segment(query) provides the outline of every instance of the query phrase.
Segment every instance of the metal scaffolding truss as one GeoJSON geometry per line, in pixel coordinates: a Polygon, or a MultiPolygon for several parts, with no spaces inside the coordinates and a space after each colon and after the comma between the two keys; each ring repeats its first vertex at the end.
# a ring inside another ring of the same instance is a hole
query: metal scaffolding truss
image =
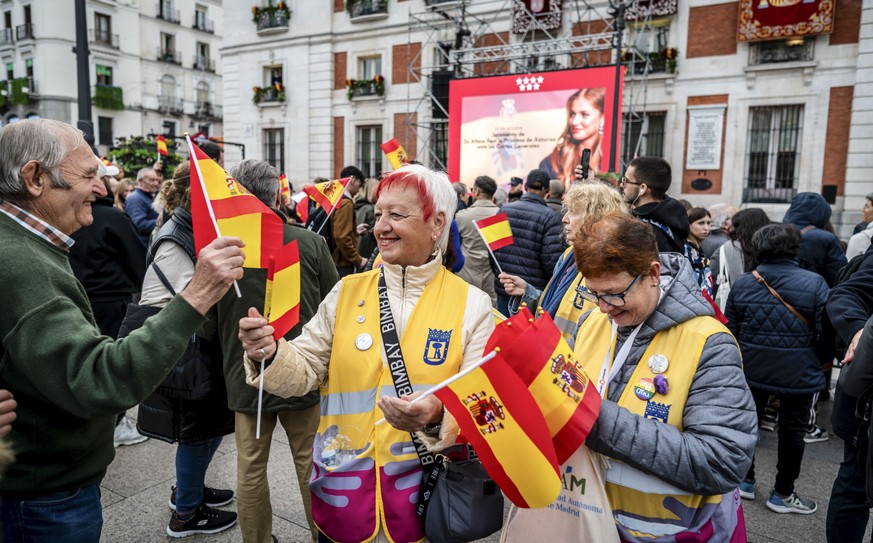
{"type": "MultiPolygon", "coordinates": [[[[434,93],[434,76],[451,72],[453,79],[502,74],[527,74],[544,71],[615,64],[618,56],[614,51],[618,34],[610,4],[614,0],[563,0],[562,9],[563,20],[559,30],[550,30],[528,9],[522,0],[426,0],[427,11],[409,14],[408,38],[409,64],[408,81],[418,83],[408,85],[406,142],[413,133],[417,136],[419,160],[437,169],[446,169],[448,112],[444,104],[434,93]],[[529,21],[520,32],[511,32],[513,12],[529,21]]],[[[624,113],[626,118],[640,105],[645,108],[647,69],[625,85],[624,113]]],[[[624,0],[627,7],[636,7],[639,0],[624,0]]],[[[643,23],[637,20],[636,27],[643,23]]]]}

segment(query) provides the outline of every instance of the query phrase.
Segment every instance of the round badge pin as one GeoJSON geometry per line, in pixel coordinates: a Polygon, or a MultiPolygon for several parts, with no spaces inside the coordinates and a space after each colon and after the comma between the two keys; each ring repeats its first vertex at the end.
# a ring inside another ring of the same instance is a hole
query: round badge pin
{"type": "Polygon", "coordinates": [[[650,357],[648,361],[648,365],[651,371],[656,374],[660,374],[665,373],[669,366],[669,363],[667,359],[664,355],[659,354],[655,354],[650,357]]]}
{"type": "Polygon", "coordinates": [[[359,315],[356,319],[357,323],[362,324],[365,322],[365,318],[363,315],[359,315]]]}
{"type": "Polygon", "coordinates": [[[655,387],[654,383],[651,379],[647,378],[642,378],[639,382],[634,388],[634,392],[638,399],[645,401],[650,400],[655,394],[655,387]]]}
{"type": "Polygon", "coordinates": [[[371,335],[366,333],[362,333],[357,336],[355,340],[355,345],[357,349],[361,351],[365,351],[369,349],[373,344],[373,339],[371,335]]]}

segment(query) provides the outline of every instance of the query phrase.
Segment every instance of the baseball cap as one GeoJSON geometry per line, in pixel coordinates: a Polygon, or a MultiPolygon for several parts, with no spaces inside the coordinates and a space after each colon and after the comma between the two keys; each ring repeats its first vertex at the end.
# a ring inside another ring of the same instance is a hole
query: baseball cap
{"type": "Polygon", "coordinates": [[[523,183],[522,179],[518,177],[511,177],[510,181],[510,185],[515,186],[519,185],[523,183]]]}
{"type": "Polygon", "coordinates": [[[536,190],[544,190],[549,187],[550,177],[547,172],[539,169],[534,169],[529,172],[525,186],[526,188],[536,190]]]}

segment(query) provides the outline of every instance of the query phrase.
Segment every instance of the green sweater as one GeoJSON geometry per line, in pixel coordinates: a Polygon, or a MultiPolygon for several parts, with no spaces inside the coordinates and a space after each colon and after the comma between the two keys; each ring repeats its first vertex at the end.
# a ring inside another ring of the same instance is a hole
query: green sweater
{"type": "MultiPolygon", "coordinates": [[[[239,283],[242,297],[238,298],[232,288],[215,307],[223,357],[229,409],[237,412],[253,414],[257,413],[257,395],[258,389],[246,384],[243,360],[244,353],[238,337],[240,319],[246,315],[248,308],[254,307],[263,314],[267,270],[245,268],[243,278],[239,283]]],[[[337,271],[323,237],[300,227],[284,225],[284,244],[297,239],[299,251],[301,274],[300,321],[284,338],[291,339],[299,335],[304,324],[314,316],[321,302],[339,280],[337,271]]],[[[309,408],[317,404],[319,400],[318,390],[299,397],[283,398],[265,392],[263,398],[263,412],[268,413],[309,408]]]]}
{"type": "Polygon", "coordinates": [[[99,334],[85,291],[71,271],[67,252],[30,232],[5,215],[0,214],[0,301],[0,387],[11,391],[17,401],[17,417],[7,438],[17,458],[0,481],[0,494],[29,496],[74,489],[100,481],[114,456],[113,434],[116,415],[140,402],[154,390],[183,352],[191,336],[205,319],[178,295],[157,315],[125,339],[117,341],[99,334]]]}

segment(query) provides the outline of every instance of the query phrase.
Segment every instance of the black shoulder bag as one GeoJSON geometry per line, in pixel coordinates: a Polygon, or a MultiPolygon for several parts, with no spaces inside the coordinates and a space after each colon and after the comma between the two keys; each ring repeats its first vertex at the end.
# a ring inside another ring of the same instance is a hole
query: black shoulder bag
{"type": "MultiPolygon", "coordinates": [[[[426,536],[432,543],[464,543],[486,537],[500,530],[503,520],[503,496],[496,484],[487,474],[478,459],[456,462],[441,454],[435,455],[428,450],[415,433],[411,432],[411,437],[423,469],[423,477],[417,510],[418,516],[422,519],[426,536]]],[[[378,287],[380,311],[380,327],[383,346],[388,344],[399,345],[395,352],[386,355],[401,362],[398,372],[391,371],[397,397],[413,393],[401,350],[396,328],[390,309],[383,269],[379,276],[378,287]]]]}

